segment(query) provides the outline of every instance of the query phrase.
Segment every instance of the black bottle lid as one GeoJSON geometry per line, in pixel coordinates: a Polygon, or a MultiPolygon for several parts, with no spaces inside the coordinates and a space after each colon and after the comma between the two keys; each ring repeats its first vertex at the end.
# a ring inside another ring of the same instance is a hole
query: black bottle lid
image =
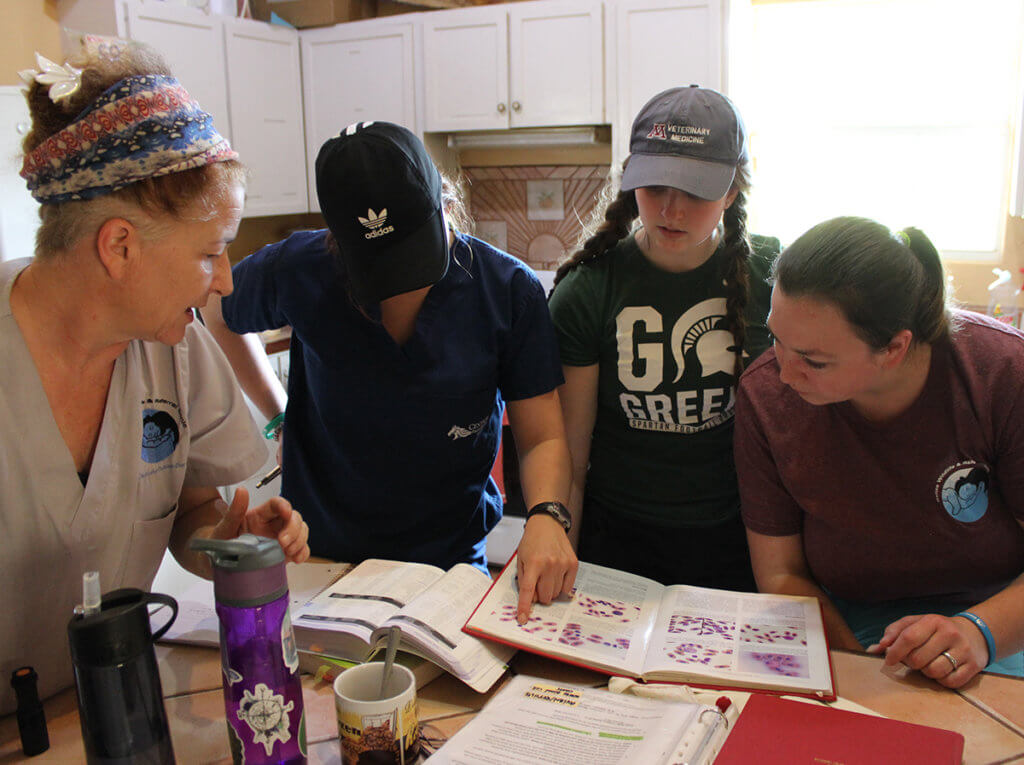
{"type": "Polygon", "coordinates": [[[12,673],[11,680],[17,699],[17,722],[23,751],[26,756],[34,756],[49,749],[49,741],[44,708],[39,699],[37,687],[37,674],[31,666],[24,666],[17,669],[12,673]]]}
{"type": "Polygon", "coordinates": [[[101,609],[98,613],[83,616],[77,615],[68,623],[68,632],[71,655],[75,665],[102,666],[113,666],[129,662],[148,650],[154,640],[151,630],[147,604],[154,596],[134,588],[124,588],[105,594],[102,599],[101,609]]]}

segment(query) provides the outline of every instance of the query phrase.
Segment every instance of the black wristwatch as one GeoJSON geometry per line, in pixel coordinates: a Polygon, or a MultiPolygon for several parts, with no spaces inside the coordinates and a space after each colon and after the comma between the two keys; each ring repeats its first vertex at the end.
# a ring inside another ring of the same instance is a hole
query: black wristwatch
{"type": "Polygon", "coordinates": [[[554,501],[546,501],[538,504],[534,506],[527,512],[526,517],[528,519],[537,514],[547,514],[551,516],[561,524],[568,535],[572,525],[572,517],[567,507],[560,502],[554,501]]]}

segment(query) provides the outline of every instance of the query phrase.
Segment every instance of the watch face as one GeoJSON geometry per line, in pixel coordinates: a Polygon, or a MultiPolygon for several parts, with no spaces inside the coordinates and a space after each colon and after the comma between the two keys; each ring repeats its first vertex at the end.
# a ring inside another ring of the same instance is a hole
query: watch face
{"type": "Polygon", "coordinates": [[[529,512],[528,516],[541,512],[545,512],[557,520],[564,528],[568,532],[571,527],[571,515],[565,506],[558,502],[546,502],[538,505],[529,512]]]}

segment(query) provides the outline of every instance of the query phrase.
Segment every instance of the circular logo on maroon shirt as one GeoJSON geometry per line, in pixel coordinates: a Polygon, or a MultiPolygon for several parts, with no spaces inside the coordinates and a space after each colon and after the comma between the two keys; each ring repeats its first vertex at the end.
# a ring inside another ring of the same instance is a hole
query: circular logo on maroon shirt
{"type": "Polygon", "coordinates": [[[936,485],[936,497],[951,517],[958,521],[966,523],[975,522],[985,515],[988,507],[989,490],[991,485],[991,472],[988,466],[974,461],[964,461],[947,468],[940,477],[936,485]]]}

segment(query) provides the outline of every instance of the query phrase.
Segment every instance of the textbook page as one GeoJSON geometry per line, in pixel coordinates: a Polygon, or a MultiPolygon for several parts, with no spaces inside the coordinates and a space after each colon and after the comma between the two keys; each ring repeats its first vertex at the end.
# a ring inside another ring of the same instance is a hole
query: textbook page
{"type": "Polygon", "coordinates": [[[516,623],[515,560],[513,558],[463,627],[466,632],[607,673],[648,680],[777,691],[834,700],[831,663],[819,603],[815,598],[725,591],[679,585],[667,588],[650,579],[581,561],[571,597],[546,605],[536,604],[526,625],[516,623]]]}
{"type": "Polygon", "coordinates": [[[371,634],[414,597],[443,576],[444,570],[425,564],[373,559],[368,559],[357,566],[344,577],[291,615],[299,647],[304,649],[320,641],[326,651],[343,645],[345,651],[344,658],[363,660],[371,645],[371,634]],[[329,633],[343,633],[356,639],[351,641],[329,633]],[[363,644],[357,655],[349,655],[358,647],[357,643],[363,644]]]}
{"type": "Polygon", "coordinates": [[[400,611],[389,618],[375,636],[375,643],[380,646],[386,641],[386,627],[396,626],[402,631],[402,647],[442,665],[478,692],[486,692],[505,671],[507,662],[515,652],[514,648],[481,640],[463,632],[462,627],[468,615],[486,592],[492,580],[480,570],[467,564],[457,564],[452,569],[413,599],[400,611]]]}
{"type": "Polygon", "coordinates": [[[520,675],[511,679],[476,716],[427,761],[431,765],[627,765],[664,763],[688,730],[695,726],[701,705],[615,694],[603,689],[556,683],[542,678],[520,675]]]}
{"type": "Polygon", "coordinates": [[[683,673],[694,682],[725,682],[734,686],[777,689],[781,685],[793,692],[831,690],[831,672],[820,607],[814,599],[759,593],[753,594],[677,585],[666,588],[648,651],[643,674],[646,679],[677,679],[683,673]]]}
{"type": "Polygon", "coordinates": [[[580,563],[572,596],[547,605],[535,603],[527,624],[519,625],[515,619],[519,594],[515,583],[516,563],[513,557],[467,624],[469,632],[611,673],[639,677],[642,672],[645,652],[653,631],[664,586],[652,580],[592,564],[580,563]]]}

